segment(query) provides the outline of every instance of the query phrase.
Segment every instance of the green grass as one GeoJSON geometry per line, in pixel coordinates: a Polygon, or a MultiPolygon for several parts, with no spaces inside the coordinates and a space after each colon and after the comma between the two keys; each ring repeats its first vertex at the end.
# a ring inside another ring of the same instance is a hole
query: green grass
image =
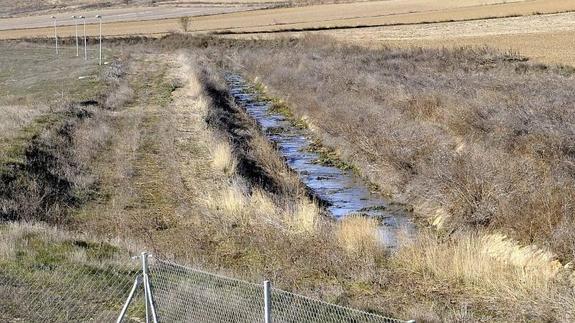
{"type": "MultiPolygon", "coordinates": [[[[68,313],[66,320],[83,320],[87,318],[101,315],[113,317],[119,313],[120,308],[139,269],[137,262],[131,262],[126,251],[119,247],[103,241],[98,242],[78,236],[74,236],[64,231],[44,226],[4,224],[0,227],[4,238],[0,243],[0,249],[8,255],[0,258],[0,281],[8,288],[0,291],[0,294],[9,293],[15,298],[0,302],[0,310],[3,314],[3,318],[17,318],[33,321],[41,317],[55,319],[54,315],[59,315],[74,307],[74,313],[68,313]],[[31,307],[35,308],[34,312],[27,311],[31,307]]],[[[141,316],[142,306],[135,305],[131,311],[131,316],[141,316]]]]}
{"type": "MultiPolygon", "coordinates": [[[[62,48],[60,58],[56,57],[52,48],[42,48],[43,44],[26,44],[2,43],[0,47],[0,105],[15,106],[25,105],[34,107],[39,104],[56,107],[55,111],[59,110],[60,106],[66,102],[79,102],[92,99],[97,99],[104,90],[106,85],[100,79],[100,68],[94,59],[86,62],[82,57],[75,58],[75,49],[62,48]],[[78,80],[82,76],[88,76],[88,78],[78,80]]],[[[0,133],[0,173],[5,172],[10,164],[20,164],[24,162],[24,153],[30,141],[43,131],[61,120],[64,116],[59,113],[52,112],[48,109],[44,109],[39,115],[19,128],[15,128],[16,134],[7,136],[0,133]]]]}
{"type": "Polygon", "coordinates": [[[347,171],[358,172],[358,170],[353,164],[343,161],[339,156],[336,151],[330,148],[323,145],[319,140],[315,140],[308,148],[308,151],[318,153],[319,157],[315,162],[320,165],[329,166],[335,167],[347,171]]]}
{"type": "Polygon", "coordinates": [[[5,168],[7,164],[20,164],[24,163],[24,153],[30,141],[44,130],[58,122],[64,117],[60,114],[47,114],[36,118],[32,122],[21,129],[20,130],[15,138],[0,138],[0,149],[3,149],[3,153],[0,157],[0,174],[5,168]]]}
{"type": "Polygon", "coordinates": [[[100,68],[95,60],[84,61],[82,57],[75,57],[75,49],[63,48],[60,56],[56,57],[51,48],[40,48],[41,44],[27,45],[0,44],[0,104],[24,104],[38,102],[54,102],[63,98],[73,101],[92,99],[103,90],[103,86],[100,81],[100,68]],[[78,78],[88,76],[82,80],[78,78]]]}

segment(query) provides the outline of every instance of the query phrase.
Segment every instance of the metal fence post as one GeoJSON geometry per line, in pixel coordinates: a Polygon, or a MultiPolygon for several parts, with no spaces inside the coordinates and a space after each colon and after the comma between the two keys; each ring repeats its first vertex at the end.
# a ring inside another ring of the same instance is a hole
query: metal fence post
{"type": "Polygon", "coordinates": [[[132,300],[137,289],[141,283],[141,277],[138,275],[130,292],[127,300],[124,305],[120,314],[116,321],[116,323],[121,323],[123,320],[127,312],[129,306],[132,300]]]}
{"type": "Polygon", "coordinates": [[[150,322],[150,316],[153,323],[157,323],[157,318],[154,304],[151,290],[150,285],[148,271],[148,259],[149,255],[145,252],[141,252],[142,269],[142,273],[144,288],[144,293],[146,309],[146,323],[150,322]]]}
{"type": "Polygon", "coordinates": [[[267,323],[271,323],[271,314],[272,310],[271,305],[271,286],[270,281],[266,280],[265,282],[264,280],[264,322],[267,323]]]}

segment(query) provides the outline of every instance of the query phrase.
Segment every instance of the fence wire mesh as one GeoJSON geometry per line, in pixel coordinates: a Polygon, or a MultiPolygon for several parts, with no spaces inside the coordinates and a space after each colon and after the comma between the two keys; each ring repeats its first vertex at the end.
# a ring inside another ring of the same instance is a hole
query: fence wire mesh
{"type": "MultiPolygon", "coordinates": [[[[123,303],[127,297],[139,268],[132,262],[113,264],[48,262],[44,264],[31,266],[17,263],[0,263],[0,321],[5,322],[21,321],[26,322],[110,322],[115,321],[123,303]]],[[[143,315],[143,306],[133,306],[128,316],[130,320],[139,320],[143,315]]]]}
{"type": "Polygon", "coordinates": [[[256,322],[263,320],[263,286],[220,276],[187,268],[176,264],[156,259],[150,265],[150,278],[158,317],[160,321],[173,322],[256,322]]]}
{"type": "MultiPolygon", "coordinates": [[[[133,260],[104,262],[92,261],[60,261],[47,254],[45,262],[9,261],[0,261],[0,322],[112,322],[116,321],[137,277],[141,277],[143,272],[140,262],[133,260]]],[[[155,308],[159,322],[264,322],[264,285],[251,283],[197,270],[159,259],[152,258],[149,262],[148,273],[155,308]]],[[[269,307],[272,322],[377,322],[394,323],[403,321],[332,304],[270,287],[269,307]]],[[[128,309],[124,322],[143,322],[145,315],[144,287],[140,285],[128,309]]]]}
{"type": "Polygon", "coordinates": [[[334,322],[377,322],[386,323],[405,322],[399,320],[340,306],[309,298],[278,289],[272,287],[271,296],[271,303],[273,322],[334,322]]]}
{"type": "MultiPolygon", "coordinates": [[[[152,291],[159,320],[163,322],[264,322],[264,286],[260,285],[199,271],[166,261],[156,259],[150,263],[150,280],[152,284],[152,291]]],[[[295,294],[275,288],[271,288],[271,322],[377,322],[394,323],[403,321],[332,304],[295,294]]]]}

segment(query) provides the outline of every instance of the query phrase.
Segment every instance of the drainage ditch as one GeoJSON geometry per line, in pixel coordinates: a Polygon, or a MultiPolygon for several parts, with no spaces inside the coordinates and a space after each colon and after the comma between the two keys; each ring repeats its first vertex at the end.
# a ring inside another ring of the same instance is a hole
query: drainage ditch
{"type": "Polygon", "coordinates": [[[233,98],[236,104],[255,120],[264,134],[275,146],[286,162],[290,169],[297,173],[301,180],[315,198],[322,202],[329,214],[337,220],[352,215],[359,215],[371,217],[378,219],[380,223],[380,236],[384,245],[391,248],[397,247],[398,235],[401,231],[410,235],[416,226],[410,220],[410,213],[403,209],[395,207],[381,196],[371,191],[368,183],[352,171],[320,163],[320,154],[312,150],[313,137],[310,131],[294,125],[288,118],[272,109],[272,103],[253,92],[253,86],[239,75],[229,73],[226,78],[230,94],[233,98]]]}

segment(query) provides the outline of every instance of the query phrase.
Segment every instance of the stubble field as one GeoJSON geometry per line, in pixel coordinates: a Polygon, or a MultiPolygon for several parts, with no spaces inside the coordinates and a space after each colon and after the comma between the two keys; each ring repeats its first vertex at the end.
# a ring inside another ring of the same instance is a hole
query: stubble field
{"type": "MultiPolygon", "coordinates": [[[[392,0],[388,1],[371,1],[288,7],[294,5],[325,3],[322,1],[293,2],[282,8],[244,11],[256,5],[275,5],[256,1],[235,3],[230,7],[228,1],[211,1],[201,5],[193,15],[208,15],[193,17],[189,26],[189,32],[193,34],[222,33],[234,38],[275,38],[278,34],[298,37],[306,32],[326,34],[342,40],[370,46],[432,47],[490,46],[506,51],[514,51],[544,63],[561,64],[574,64],[572,53],[574,47],[575,21],[574,16],[575,2],[567,0],[504,1],[498,0],[436,1],[410,0],[392,0]],[[224,13],[229,10],[242,12],[224,13]]],[[[156,13],[128,19],[139,21],[121,21],[124,14],[111,18],[114,22],[104,23],[103,33],[108,36],[146,35],[158,36],[182,31],[181,19],[173,17],[191,10],[190,4],[178,1],[167,2],[159,2],[157,7],[150,11],[143,7],[136,9],[156,13]]],[[[1,29],[9,28],[14,21],[15,29],[0,30],[0,39],[31,37],[51,37],[53,30],[48,19],[30,17],[0,21],[1,29]],[[33,27],[44,23],[46,27],[38,28],[24,28],[28,24],[33,27]]],[[[87,35],[92,36],[98,34],[98,26],[90,19],[86,29],[87,35]]],[[[75,31],[73,26],[61,26],[58,32],[63,36],[72,36],[75,31]]],[[[130,9],[124,7],[116,10],[125,11],[130,9]]]]}

